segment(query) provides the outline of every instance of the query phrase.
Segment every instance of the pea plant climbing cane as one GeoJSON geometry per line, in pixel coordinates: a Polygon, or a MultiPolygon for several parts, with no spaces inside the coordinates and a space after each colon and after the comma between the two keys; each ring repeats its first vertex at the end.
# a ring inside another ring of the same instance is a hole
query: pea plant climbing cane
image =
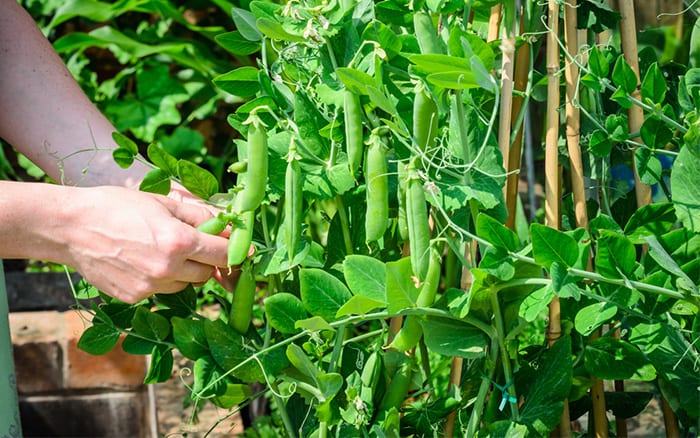
{"type": "MultiPolygon", "coordinates": [[[[254,399],[268,400],[271,413],[251,426],[250,435],[303,436],[573,436],[571,425],[588,415],[591,435],[604,436],[613,430],[605,411],[613,411],[619,423],[640,413],[659,392],[674,411],[681,434],[697,431],[700,376],[696,373],[700,266],[700,163],[698,119],[700,71],[658,58],[656,50],[641,50],[638,74],[626,59],[624,46],[596,44],[593,34],[623,32],[619,14],[597,0],[410,2],[404,0],[276,3],[258,0],[232,10],[233,34],[218,40],[229,52],[250,55],[250,62],[216,77],[213,84],[239,101],[226,119],[237,136],[231,147],[230,186],[221,185],[202,167],[174,157],[156,143],[148,147],[147,156],[160,176],[179,181],[222,211],[202,229],[230,234],[229,262],[242,276],[234,293],[211,287],[155,297],[133,306],[108,299],[92,307],[93,325],[85,331],[79,346],[95,354],[112,348],[122,335],[127,352],[152,355],[148,383],[169,378],[174,348],[192,361],[191,400],[236,411],[254,399]],[[536,145],[534,155],[546,164],[525,169],[544,185],[543,209],[518,200],[521,136],[536,145]],[[606,393],[603,381],[635,380],[650,390],[606,393]],[[658,191],[652,201],[636,205],[637,183],[626,172],[658,191]],[[203,294],[214,298],[218,312],[203,312],[198,303],[203,294]],[[632,108],[641,113],[641,126],[630,125],[632,108]],[[534,213],[530,222],[514,207],[519,204],[534,213]],[[546,116],[524,118],[525,111],[546,116]]],[[[117,158],[134,153],[125,139],[117,158]]]]}

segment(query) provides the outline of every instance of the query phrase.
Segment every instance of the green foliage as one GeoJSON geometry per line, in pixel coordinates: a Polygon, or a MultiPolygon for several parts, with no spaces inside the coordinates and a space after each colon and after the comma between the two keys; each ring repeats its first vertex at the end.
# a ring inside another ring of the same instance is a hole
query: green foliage
{"type": "MultiPolygon", "coordinates": [[[[257,287],[253,318],[236,331],[231,322],[232,293],[210,290],[222,312],[214,316],[200,312],[193,287],[172,296],[160,295],[132,307],[108,301],[94,308],[94,324],[82,337],[80,347],[97,354],[112,349],[123,332],[125,350],[154,357],[146,382],[167,379],[175,347],[195,364],[192,397],[228,407],[252,398],[251,383],[263,383],[275,409],[258,433],[353,436],[400,436],[437,434],[442,421],[454,412],[461,436],[545,436],[558,425],[567,399],[577,416],[590,408],[586,393],[591,378],[654,380],[688,431],[698,426],[698,378],[696,373],[700,266],[699,118],[700,72],[660,61],[653,50],[641,51],[641,81],[615,45],[592,46],[580,68],[581,136],[589,195],[589,229],[577,228],[568,191],[562,201],[562,231],[519,216],[516,230],[506,229],[503,187],[506,177],[496,137],[502,87],[491,73],[502,62],[501,44],[485,41],[486,8],[499,2],[403,2],[274,3],[258,0],[231,8],[221,26],[199,27],[183,21],[180,8],[162,6],[153,30],[128,31],[114,26],[62,37],[58,48],[79,58],[86,47],[104,47],[132,66],[99,86],[85,80],[121,129],[147,144],[146,155],[156,168],[141,184],[144,190],[166,193],[173,179],[230,214],[232,248],[243,230],[257,251],[245,262],[257,287]],[[203,153],[201,139],[183,121],[209,117],[224,100],[240,103],[225,119],[240,137],[223,152],[224,164],[203,153]],[[249,150],[251,119],[264,124],[268,147],[266,175],[250,175],[249,150]],[[562,337],[550,346],[543,346],[548,304],[556,298],[561,305],[562,337]],[[654,203],[635,209],[634,191],[620,169],[635,173],[655,190],[654,203]],[[263,199],[243,212],[235,208],[250,178],[267,182],[263,199]],[[438,250],[439,284],[428,299],[422,293],[433,281],[425,260],[438,250]],[[466,358],[461,385],[448,384],[452,357],[466,358]],[[289,193],[285,175],[291,161],[301,177],[301,192],[289,193]],[[639,132],[629,132],[627,109],[642,108],[644,120],[639,132]],[[367,211],[369,191],[382,182],[382,208],[367,211]],[[393,330],[401,320],[410,340],[397,352],[393,330]],[[367,153],[381,143],[382,156],[367,153]],[[366,166],[369,159],[381,161],[381,167],[366,166]],[[193,40],[178,36],[185,28],[193,40]],[[236,172],[234,183],[224,171],[236,172]],[[402,233],[402,216],[409,229],[402,233]]],[[[64,7],[50,25],[55,27],[78,11],[93,20],[113,20],[133,6],[132,13],[153,12],[151,4],[123,2],[113,5],[75,1],[64,7]]],[[[617,29],[618,16],[601,1],[586,0],[578,8],[580,26],[591,32],[617,29]]],[[[611,410],[622,416],[636,415],[649,401],[648,394],[609,395],[611,410]]],[[[536,47],[546,35],[539,27],[542,4],[527,1],[529,39],[536,47]]],[[[118,134],[117,162],[127,166],[135,155],[134,145],[118,134]]],[[[535,78],[545,77],[547,66],[534,55],[526,98],[536,92],[535,78]]],[[[536,132],[545,131],[540,119],[530,121],[536,132]]]]}

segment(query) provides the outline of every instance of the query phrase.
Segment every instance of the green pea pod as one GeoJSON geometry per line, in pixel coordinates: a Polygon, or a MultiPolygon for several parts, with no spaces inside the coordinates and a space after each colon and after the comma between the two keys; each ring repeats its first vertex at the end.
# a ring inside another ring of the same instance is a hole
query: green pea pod
{"type": "Polygon", "coordinates": [[[227,221],[218,215],[207,220],[196,227],[201,232],[213,235],[217,235],[223,232],[227,225],[227,221]]]}
{"type": "Polygon", "coordinates": [[[413,370],[413,357],[411,356],[400,365],[393,376],[380,405],[380,412],[384,412],[388,411],[392,408],[399,410],[401,407],[410,387],[413,370]]]}
{"type": "Polygon", "coordinates": [[[437,105],[430,94],[426,86],[420,81],[414,89],[413,114],[413,137],[417,146],[422,152],[434,146],[437,135],[438,127],[438,110],[437,105]]]}
{"type": "MultiPolygon", "coordinates": [[[[435,299],[440,281],[441,267],[442,258],[436,248],[430,248],[430,262],[426,278],[421,287],[416,303],[417,307],[431,307],[435,299]]],[[[423,333],[418,317],[414,315],[407,315],[404,320],[404,324],[390,344],[390,347],[394,348],[401,352],[405,352],[415,347],[419,341],[423,333]]]]}
{"type": "Polygon", "coordinates": [[[241,222],[238,226],[234,226],[229,237],[228,246],[228,265],[230,266],[239,265],[247,258],[252,240],[255,213],[252,209],[239,214],[239,221],[241,222]]]}
{"type": "Polygon", "coordinates": [[[398,177],[397,192],[398,207],[397,210],[397,227],[399,242],[405,242],[409,240],[408,229],[408,223],[406,209],[406,197],[408,182],[408,175],[407,166],[403,163],[399,161],[397,168],[398,177]]]}
{"type": "Polygon", "coordinates": [[[366,242],[379,240],[383,236],[388,224],[388,179],[387,168],[386,149],[379,136],[372,134],[370,138],[365,165],[366,169],[365,173],[367,190],[366,191],[367,208],[365,220],[366,242]]]}
{"type": "Polygon", "coordinates": [[[414,13],[413,18],[415,35],[419,45],[420,51],[423,54],[444,54],[442,41],[439,39],[437,31],[433,23],[432,17],[426,11],[422,10],[414,13]]]}
{"type": "Polygon", "coordinates": [[[381,357],[378,352],[374,351],[370,355],[363,367],[361,375],[361,380],[363,385],[372,388],[376,388],[378,380],[381,374],[382,366],[382,362],[381,357]]]}
{"type": "Polygon", "coordinates": [[[344,92],[344,122],[346,145],[350,171],[353,176],[355,175],[360,166],[364,152],[363,129],[362,107],[359,96],[347,89],[344,92]]]}
{"type": "Polygon", "coordinates": [[[297,159],[294,146],[291,146],[286,170],[285,181],[285,228],[287,249],[290,266],[293,262],[300,236],[301,236],[303,205],[302,178],[300,166],[297,159]]]}
{"type": "Polygon", "coordinates": [[[229,321],[230,325],[237,331],[242,334],[246,334],[251,321],[256,291],[256,283],[252,267],[252,262],[248,262],[243,265],[233,296],[229,321]]]}
{"type": "Polygon", "coordinates": [[[413,272],[422,282],[426,277],[429,265],[430,255],[429,247],[430,245],[430,230],[428,220],[428,215],[425,195],[422,182],[416,170],[413,161],[409,165],[408,187],[406,201],[406,210],[408,222],[408,232],[409,238],[410,256],[413,272]]]}
{"type": "Polygon", "coordinates": [[[255,119],[250,123],[248,131],[247,152],[248,157],[247,164],[246,173],[251,176],[245,180],[245,184],[238,195],[240,199],[239,207],[241,211],[255,210],[261,203],[264,197],[267,184],[268,174],[268,151],[267,132],[259,119],[255,119]]]}

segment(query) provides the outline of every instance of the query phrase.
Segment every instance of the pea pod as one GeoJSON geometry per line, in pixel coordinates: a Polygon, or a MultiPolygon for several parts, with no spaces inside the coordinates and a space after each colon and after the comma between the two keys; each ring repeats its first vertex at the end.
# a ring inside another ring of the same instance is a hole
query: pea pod
{"type": "Polygon", "coordinates": [[[344,92],[344,124],[347,153],[350,171],[354,177],[361,164],[364,150],[362,112],[360,97],[351,91],[346,89],[344,92]]]}
{"type": "Polygon", "coordinates": [[[294,144],[290,148],[285,178],[285,202],[284,206],[285,212],[285,224],[286,242],[290,267],[293,261],[301,233],[303,206],[302,179],[301,170],[298,161],[294,144]]]}
{"type": "MultiPolygon", "coordinates": [[[[417,307],[431,307],[435,299],[440,281],[442,259],[438,250],[434,248],[430,248],[430,262],[427,275],[421,287],[416,303],[417,307]]],[[[399,331],[389,346],[403,352],[413,349],[419,341],[423,333],[418,317],[414,315],[406,315],[403,326],[399,331]]]]}
{"type": "Polygon", "coordinates": [[[239,213],[239,219],[237,224],[232,229],[228,243],[228,266],[239,265],[247,258],[252,241],[253,230],[255,215],[253,210],[243,212],[239,213]]]}
{"type": "Polygon", "coordinates": [[[444,54],[442,42],[438,37],[438,33],[433,23],[432,17],[425,10],[421,10],[414,13],[413,18],[415,35],[419,45],[420,51],[423,54],[444,54]]]}
{"type": "Polygon", "coordinates": [[[413,114],[413,137],[417,146],[421,151],[425,151],[434,145],[437,136],[438,124],[438,110],[437,105],[430,94],[426,86],[420,81],[414,89],[413,114]]]}
{"type": "Polygon", "coordinates": [[[413,370],[413,356],[410,356],[400,365],[393,376],[380,405],[380,412],[384,412],[388,411],[392,408],[399,410],[402,405],[410,387],[413,370]]]}
{"type": "Polygon", "coordinates": [[[406,210],[408,222],[408,229],[411,263],[414,275],[422,282],[426,277],[429,264],[430,254],[429,256],[430,232],[426,200],[422,182],[418,174],[413,161],[409,164],[408,175],[408,185],[406,203],[406,210]]]}
{"type": "Polygon", "coordinates": [[[249,261],[244,264],[235,289],[233,296],[230,314],[229,323],[235,330],[242,334],[246,333],[251,322],[256,290],[256,283],[253,271],[252,262],[249,261]]]}
{"type": "Polygon", "coordinates": [[[268,150],[267,133],[260,119],[255,116],[249,126],[247,144],[247,161],[246,174],[254,176],[251,178],[246,178],[243,188],[238,195],[240,199],[239,207],[241,211],[255,210],[261,203],[264,197],[267,184],[268,172],[268,150]]]}
{"type": "Polygon", "coordinates": [[[383,236],[388,224],[388,178],[387,169],[386,148],[378,135],[372,134],[370,137],[365,166],[366,190],[367,209],[365,219],[366,242],[379,240],[383,236]]]}
{"type": "Polygon", "coordinates": [[[201,232],[213,235],[217,235],[223,232],[227,225],[227,221],[220,216],[222,215],[217,215],[207,220],[196,227],[201,232]]]}

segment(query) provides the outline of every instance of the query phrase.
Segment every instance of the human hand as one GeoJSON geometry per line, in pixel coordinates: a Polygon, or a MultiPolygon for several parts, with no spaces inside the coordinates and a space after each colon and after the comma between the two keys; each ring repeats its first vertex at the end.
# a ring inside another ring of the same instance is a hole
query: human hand
{"type": "Polygon", "coordinates": [[[65,258],[62,262],[75,268],[93,285],[107,294],[127,303],[137,302],[154,293],[172,293],[183,289],[190,283],[203,283],[214,275],[225,286],[230,286],[215,267],[227,265],[227,238],[219,236],[213,236],[197,231],[194,227],[213,216],[207,208],[193,203],[181,202],[163,196],[140,192],[129,189],[105,186],[86,189],[69,189],[72,193],[70,199],[65,200],[62,207],[67,213],[67,220],[56,226],[56,237],[65,248],[65,258]]]}

